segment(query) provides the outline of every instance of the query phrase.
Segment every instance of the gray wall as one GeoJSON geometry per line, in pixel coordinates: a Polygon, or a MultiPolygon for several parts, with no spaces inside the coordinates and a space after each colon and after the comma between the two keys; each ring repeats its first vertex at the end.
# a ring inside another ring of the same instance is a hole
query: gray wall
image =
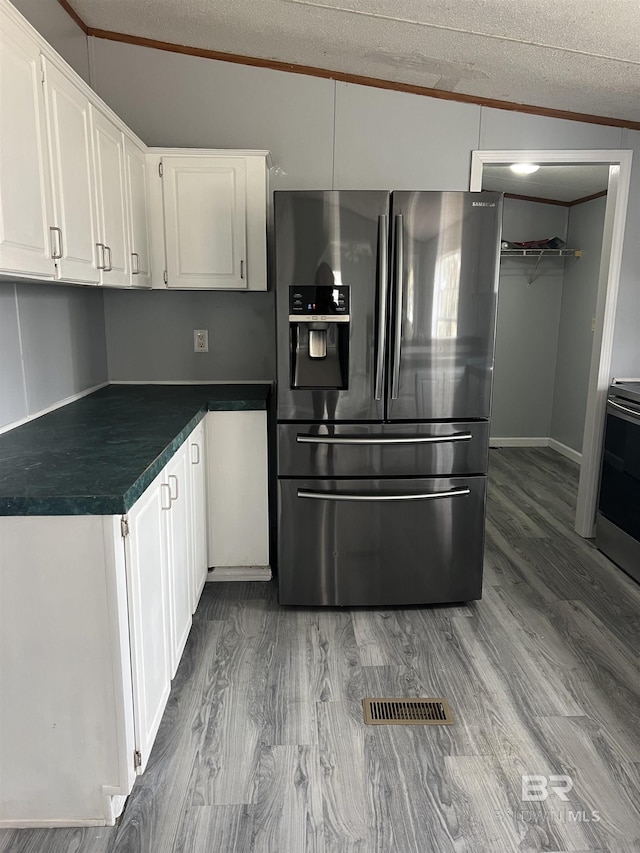
{"type": "MultiPolygon", "coordinates": [[[[271,188],[468,188],[471,151],[477,148],[621,148],[623,133],[620,129],[519,114],[291,74],[192,57],[90,38],[94,87],[105,100],[149,145],[257,148],[268,148],[274,156],[271,188]]],[[[130,326],[126,312],[138,309],[122,293],[105,293],[110,375],[119,379],[145,378],[141,367],[168,362],[187,372],[176,378],[193,379],[203,363],[185,359],[186,317],[193,317],[213,294],[174,294],[185,324],[182,334],[168,339],[155,331],[165,308],[154,296],[148,319],[141,308],[135,330],[130,326]],[[115,355],[125,349],[127,362],[115,355]]],[[[209,365],[218,375],[228,363],[273,365],[273,333],[267,328],[250,342],[238,335],[225,355],[226,361],[209,365]]],[[[219,294],[209,315],[234,311],[239,298],[249,327],[261,327],[265,306],[254,294],[219,294]]]]}
{"type": "Polygon", "coordinates": [[[18,10],[49,43],[71,66],[76,72],[88,82],[90,81],[88,49],[88,40],[85,34],[56,0],[10,0],[18,10]]]}
{"type": "Polygon", "coordinates": [[[567,262],[562,289],[562,304],[560,318],[554,394],[550,437],[581,453],[583,439],[593,338],[592,322],[596,309],[606,198],[601,198],[570,208],[567,244],[582,250],[581,259],[567,262]]]}
{"type": "Polygon", "coordinates": [[[103,295],[99,290],[45,284],[0,282],[0,427],[40,411],[66,398],[107,381],[107,366],[104,324],[103,295]]]}
{"type": "MultiPolygon", "coordinates": [[[[560,259],[546,259],[541,262],[535,280],[529,285],[527,277],[532,271],[533,261],[528,258],[506,258],[501,262],[500,275],[492,424],[491,430],[492,438],[545,438],[549,436],[552,417],[557,348],[561,309],[564,265],[560,259]]],[[[503,222],[503,238],[510,241],[524,241],[554,236],[566,238],[569,208],[505,198],[503,222]]]]}
{"type": "Polygon", "coordinates": [[[154,380],[271,381],[275,374],[273,338],[274,321],[272,293],[197,292],[189,293],[157,291],[150,292],[105,290],[105,323],[108,346],[109,376],[111,380],[154,380]],[[209,353],[193,352],[193,329],[209,329],[209,353]]]}

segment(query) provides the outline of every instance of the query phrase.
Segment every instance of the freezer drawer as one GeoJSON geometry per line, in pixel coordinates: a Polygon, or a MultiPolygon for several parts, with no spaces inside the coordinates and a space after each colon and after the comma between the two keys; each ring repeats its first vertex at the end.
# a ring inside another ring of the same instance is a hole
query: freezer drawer
{"type": "Polygon", "coordinates": [[[485,421],[408,424],[323,424],[313,423],[279,424],[278,429],[278,476],[354,477],[359,476],[418,476],[469,475],[486,473],[488,461],[489,423],[485,421]]]}
{"type": "Polygon", "coordinates": [[[430,604],[473,600],[481,597],[483,560],[486,477],[478,476],[461,478],[357,480],[280,479],[278,483],[279,534],[278,551],[279,600],[281,604],[312,605],[391,605],[430,604]]]}

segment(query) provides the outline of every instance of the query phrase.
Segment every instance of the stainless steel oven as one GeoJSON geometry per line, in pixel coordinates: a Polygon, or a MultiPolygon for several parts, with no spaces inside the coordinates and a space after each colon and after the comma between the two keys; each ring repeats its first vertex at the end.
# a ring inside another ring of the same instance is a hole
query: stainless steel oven
{"type": "Polygon", "coordinates": [[[601,480],[596,527],[596,543],[599,549],[640,583],[640,380],[615,382],[609,389],[601,480]]]}

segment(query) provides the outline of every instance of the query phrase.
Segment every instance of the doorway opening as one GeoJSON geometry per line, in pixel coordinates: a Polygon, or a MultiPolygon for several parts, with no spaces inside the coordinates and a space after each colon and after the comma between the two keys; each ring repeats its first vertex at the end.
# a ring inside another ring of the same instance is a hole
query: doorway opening
{"type": "MultiPolygon", "coordinates": [[[[574,530],[584,538],[593,537],[599,480],[599,473],[607,390],[612,378],[610,374],[615,316],[631,168],[631,152],[623,150],[573,150],[555,151],[535,150],[505,151],[473,151],[472,156],[470,191],[485,189],[495,167],[515,164],[532,163],[544,167],[606,167],[606,198],[604,205],[602,232],[602,245],[597,273],[597,283],[593,321],[593,340],[590,357],[586,394],[586,405],[580,458],[580,473],[574,530]]],[[[493,182],[491,188],[498,188],[493,182]]]]}

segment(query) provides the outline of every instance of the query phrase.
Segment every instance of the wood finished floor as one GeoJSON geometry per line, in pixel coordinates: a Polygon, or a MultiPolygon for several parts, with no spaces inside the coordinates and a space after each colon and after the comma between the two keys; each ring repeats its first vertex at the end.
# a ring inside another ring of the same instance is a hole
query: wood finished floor
{"type": "Polygon", "coordinates": [[[572,530],[578,468],[549,449],[505,449],[491,451],[484,599],[472,605],[380,610],[279,609],[273,584],[207,584],[146,773],[138,780],[118,826],[109,828],[0,831],[0,853],[320,853],[483,853],[555,851],[639,853],[640,841],[640,588],[572,530]],[[360,701],[365,695],[447,696],[456,721],[452,727],[364,727],[360,701]],[[566,803],[552,794],[546,802],[521,801],[521,774],[570,775],[574,786],[566,803]]]}

